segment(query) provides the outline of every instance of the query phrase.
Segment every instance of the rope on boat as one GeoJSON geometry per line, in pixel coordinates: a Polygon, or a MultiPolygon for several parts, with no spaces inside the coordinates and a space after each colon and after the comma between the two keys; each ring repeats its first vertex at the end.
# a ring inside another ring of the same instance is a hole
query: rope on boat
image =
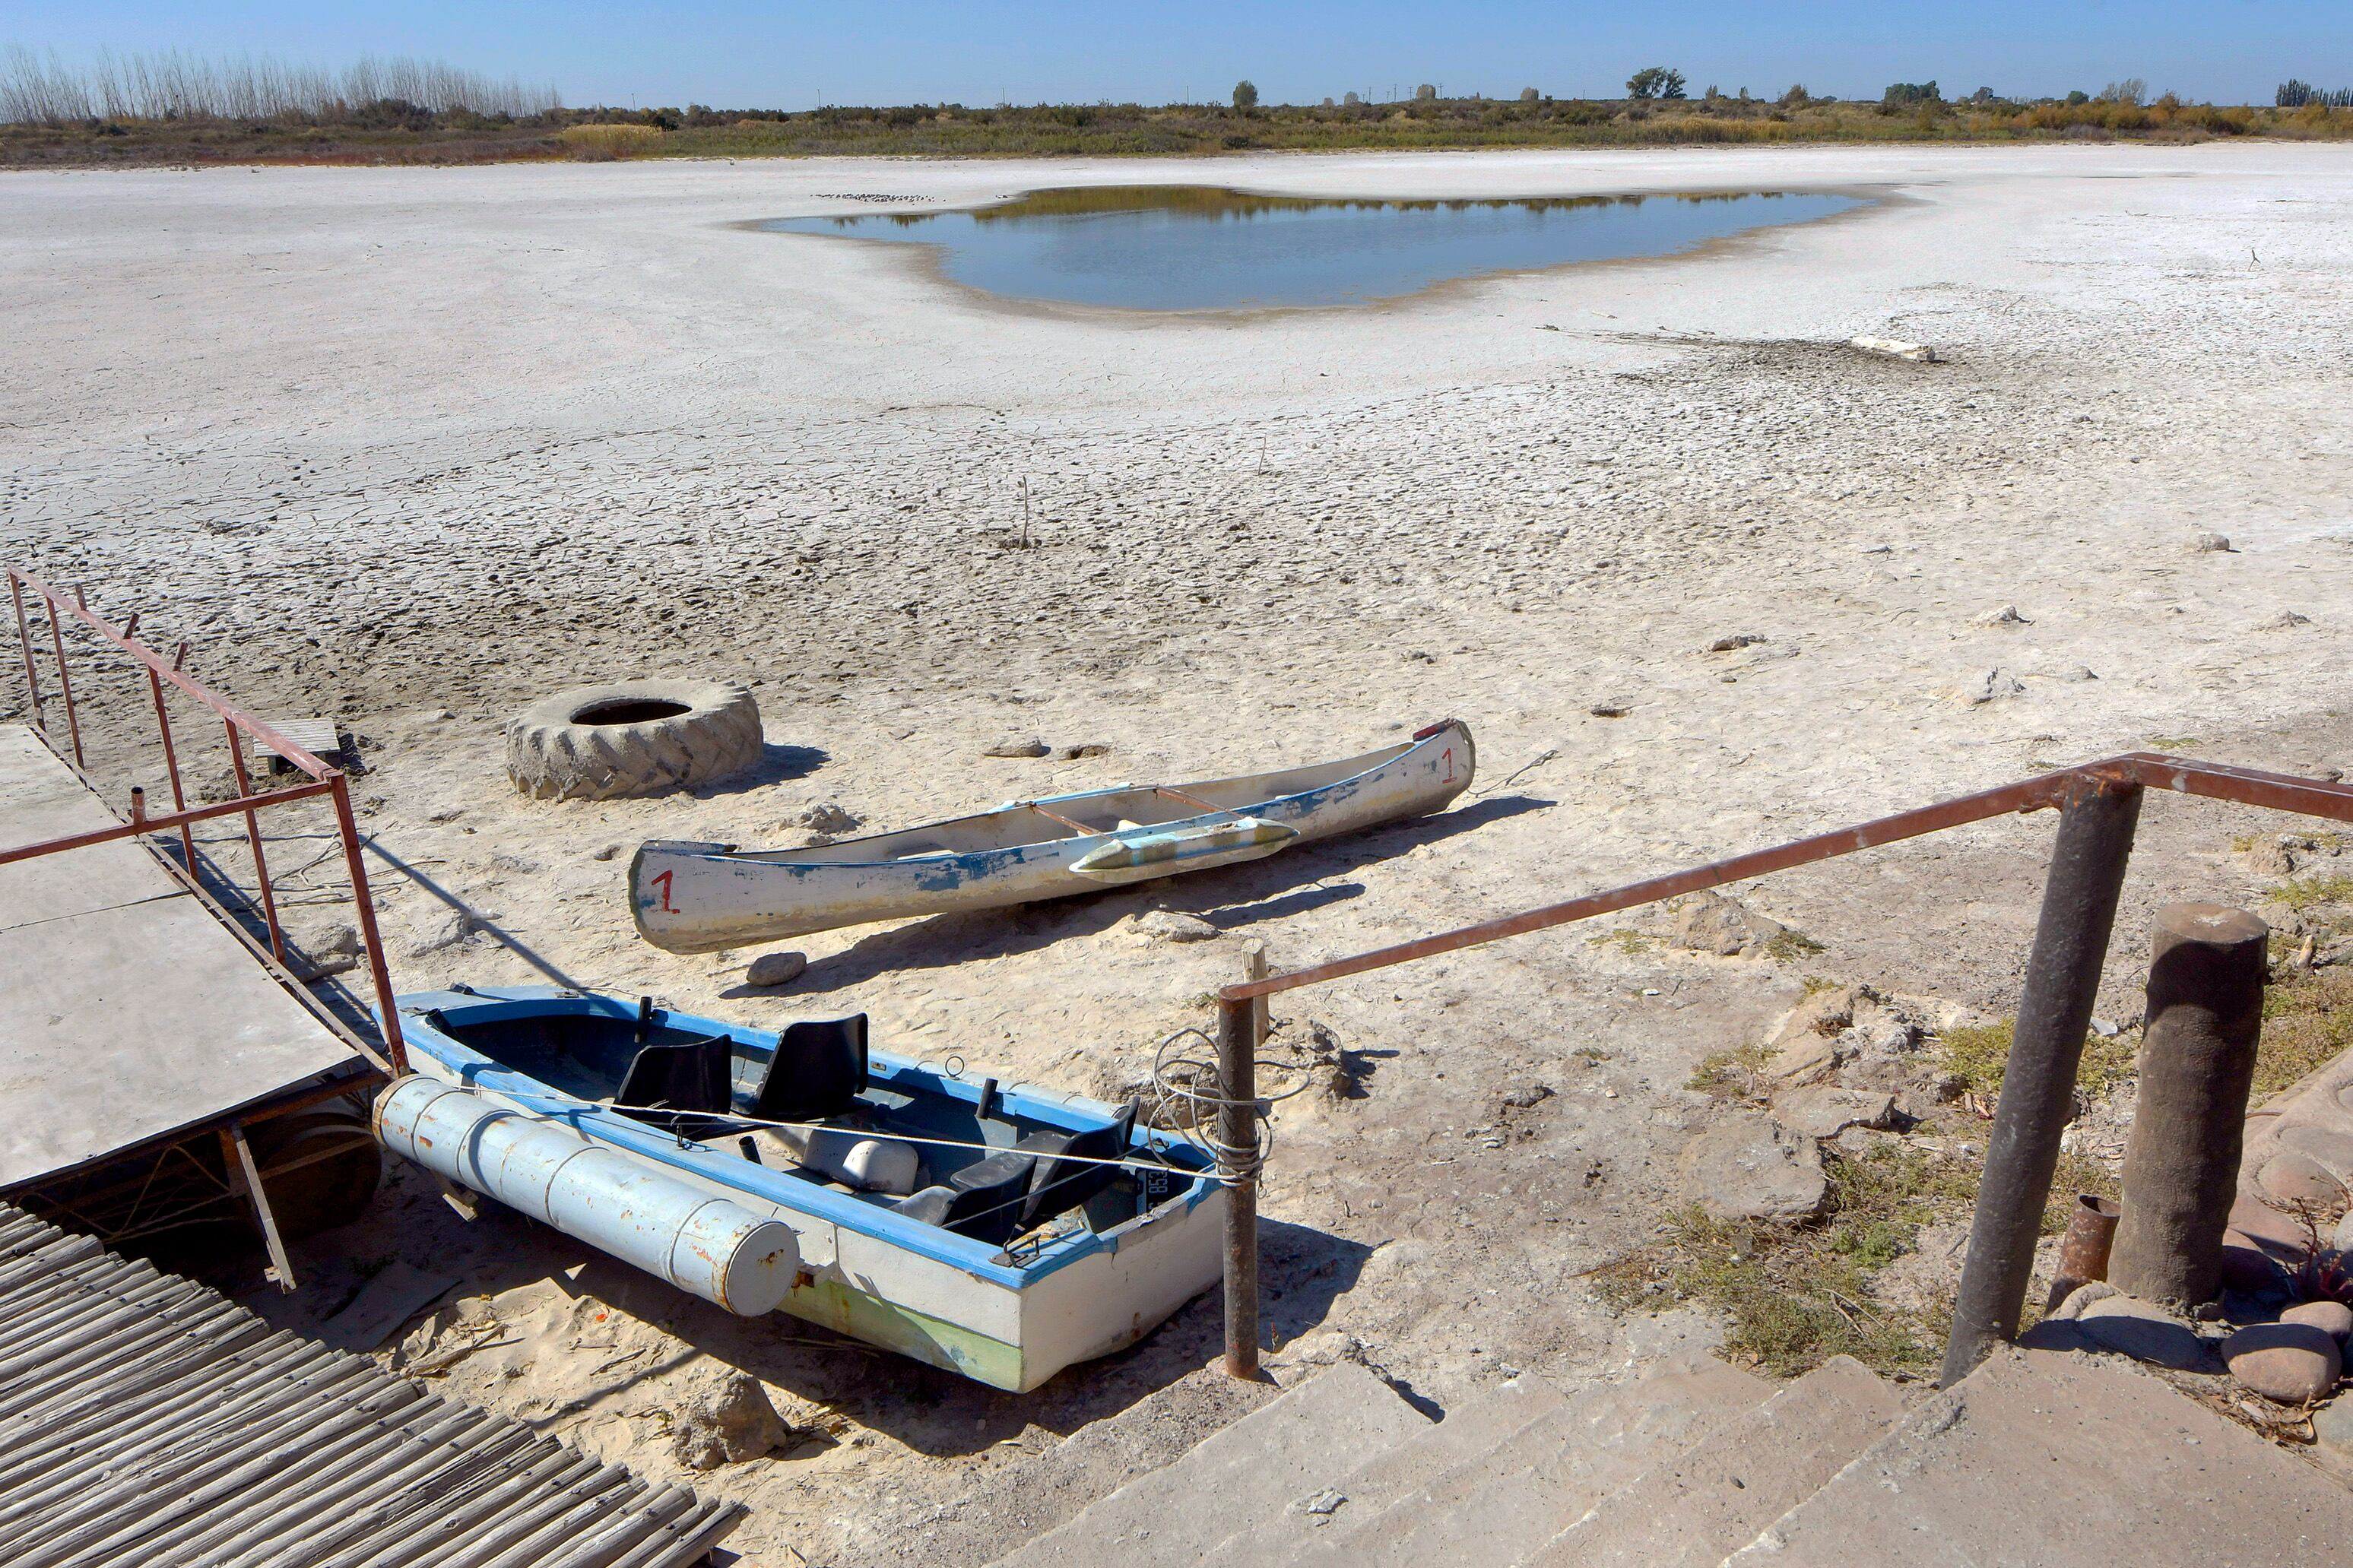
{"type": "Polygon", "coordinates": [[[1155,1048],[1151,1083],[1155,1098],[1151,1124],[1172,1131],[1215,1160],[1219,1183],[1229,1186],[1258,1179],[1275,1142],[1271,1106],[1304,1091],[1311,1084],[1312,1061],[1294,1058],[1254,1058],[1254,1067],[1297,1081],[1254,1097],[1248,1104],[1255,1124],[1255,1139],[1248,1148],[1228,1144],[1219,1136],[1225,1110],[1246,1103],[1227,1096],[1219,1073],[1215,1042],[1200,1028],[1188,1026],[1166,1037],[1155,1048]],[[1188,1048],[1197,1045],[1202,1055],[1188,1048]]]}

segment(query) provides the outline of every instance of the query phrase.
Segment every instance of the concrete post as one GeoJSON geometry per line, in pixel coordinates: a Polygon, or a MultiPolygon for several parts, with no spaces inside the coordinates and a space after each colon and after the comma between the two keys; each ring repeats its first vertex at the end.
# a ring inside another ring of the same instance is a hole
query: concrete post
{"type": "Polygon", "coordinates": [[[2213,1300],[2220,1288],[2223,1236],[2236,1191],[2246,1111],[2260,1033],[2269,931],[2263,921],[2248,911],[2209,904],[2175,904],[2159,910],[2154,930],[2138,1097],[2126,1154],[2123,1208],[2111,1255],[2110,1283],[2137,1297],[2193,1305],[2213,1300]]]}
{"type": "Polygon", "coordinates": [[[1939,1382],[1950,1388],[1977,1366],[1995,1342],[2016,1335],[2051,1185],[2137,823],[2142,791],[2140,785],[2084,778],[2076,780],[2065,800],[2021,995],[2012,1047],[1999,1101],[1939,1382]]]}

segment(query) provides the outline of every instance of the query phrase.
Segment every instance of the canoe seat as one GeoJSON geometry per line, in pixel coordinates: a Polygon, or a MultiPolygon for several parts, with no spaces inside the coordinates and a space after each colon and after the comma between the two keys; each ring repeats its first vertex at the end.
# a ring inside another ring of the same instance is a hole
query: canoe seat
{"type": "Polygon", "coordinates": [[[731,1064],[733,1040],[722,1033],[701,1040],[645,1046],[636,1053],[615,1096],[615,1105],[638,1111],[635,1119],[670,1129],[683,1136],[700,1136],[709,1116],[727,1114],[731,1109],[731,1064]]]}
{"type": "Polygon", "coordinates": [[[753,1090],[750,1116],[761,1121],[813,1122],[848,1111],[866,1086],[869,1073],[868,1016],[861,1014],[845,1019],[797,1022],[784,1030],[764,1074],[753,1090]]]}
{"type": "Polygon", "coordinates": [[[1132,1099],[1111,1124],[1075,1134],[1037,1133],[1015,1145],[1038,1156],[1027,1198],[1018,1217],[1016,1235],[1082,1204],[1108,1186],[1119,1175],[1119,1168],[1109,1164],[1080,1163],[1057,1156],[1077,1156],[1083,1160],[1115,1160],[1126,1154],[1140,1105],[1132,1099]]]}

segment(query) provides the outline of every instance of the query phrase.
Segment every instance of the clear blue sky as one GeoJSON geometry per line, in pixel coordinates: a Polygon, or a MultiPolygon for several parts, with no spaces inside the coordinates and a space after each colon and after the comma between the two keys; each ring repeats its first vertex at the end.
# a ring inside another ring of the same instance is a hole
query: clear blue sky
{"type": "Polygon", "coordinates": [[[100,47],[263,53],[333,65],[363,53],[424,55],[490,73],[554,82],[568,102],[803,108],[821,103],[1165,100],[1224,97],[1238,78],[1252,79],[1268,101],[1314,101],[1352,89],[1379,98],[1429,80],[1453,93],[1514,94],[1528,85],[1559,97],[1615,93],[1632,68],[1658,62],[1683,69],[1694,94],[1709,84],[1773,94],[1799,80],[1814,91],[1875,98],[1889,81],[1936,79],[1950,97],[1984,86],[2019,96],[2063,93],[2131,76],[2196,99],[2269,102],[2274,85],[2291,74],[2327,87],[2353,86],[2353,0],[1973,0],[1929,6],[1895,0],[1676,0],[1643,5],[1458,0],[1447,5],[1345,0],[1039,3],[758,4],[714,0],[697,5],[438,0],[363,7],[288,0],[0,1],[0,38],[78,60],[100,47]]]}

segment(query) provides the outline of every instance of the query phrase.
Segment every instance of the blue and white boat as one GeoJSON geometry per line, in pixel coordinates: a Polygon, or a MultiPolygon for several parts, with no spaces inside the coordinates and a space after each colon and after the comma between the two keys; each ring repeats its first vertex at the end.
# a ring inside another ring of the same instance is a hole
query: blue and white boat
{"type": "Polygon", "coordinates": [[[382,1091],[375,1111],[378,1137],[396,1152],[746,1316],[779,1310],[1004,1389],[1028,1391],[1066,1366],[1132,1345],[1219,1278],[1224,1194],[1207,1152],[1180,1137],[1136,1126],[1137,1109],[997,1082],[868,1049],[866,1016],[797,1023],[778,1034],[596,994],[528,987],[406,994],[397,1000],[414,1072],[382,1091]]]}
{"type": "Polygon", "coordinates": [[[717,842],[648,841],[634,856],[628,883],[632,916],[644,940],[676,953],[710,952],[882,920],[1015,905],[1270,857],[1287,847],[1440,810],[1471,785],[1476,759],[1468,726],[1451,720],[1430,725],[1403,742],[1337,762],[1176,786],[1130,784],[1012,802],[988,812],[904,830],[788,850],[746,850],[717,842]]]}

